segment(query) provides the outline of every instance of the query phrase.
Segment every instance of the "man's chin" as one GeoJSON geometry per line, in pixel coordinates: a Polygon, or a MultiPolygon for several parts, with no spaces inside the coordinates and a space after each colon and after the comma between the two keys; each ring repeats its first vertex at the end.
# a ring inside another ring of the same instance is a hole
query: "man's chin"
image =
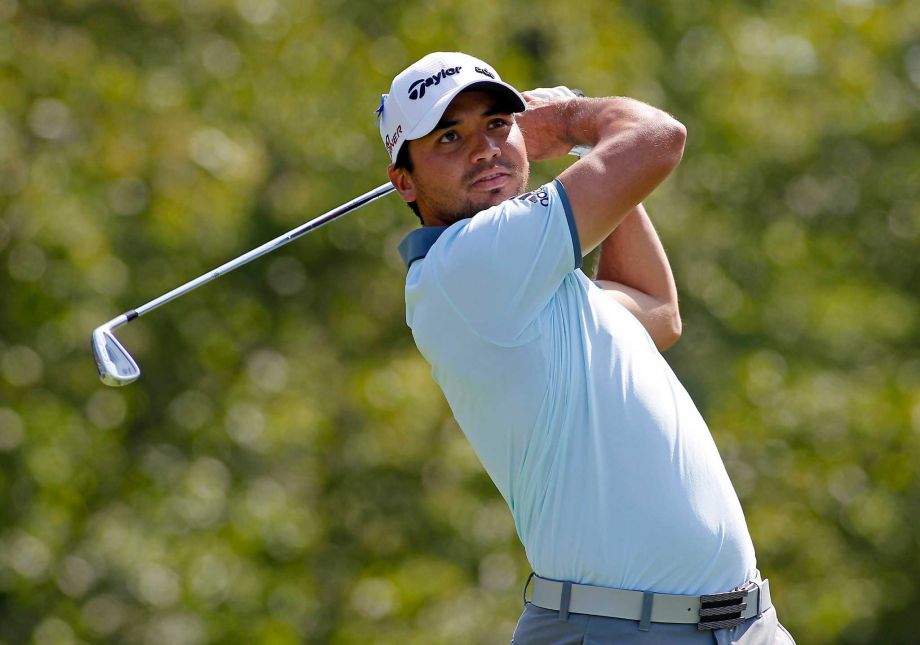
{"type": "Polygon", "coordinates": [[[508,199],[515,197],[524,192],[523,186],[517,182],[510,182],[505,185],[488,191],[484,191],[481,199],[471,201],[477,201],[483,205],[483,209],[497,205],[508,199]]]}
{"type": "Polygon", "coordinates": [[[480,207],[479,210],[483,210],[500,204],[507,199],[514,196],[503,191],[499,192],[490,193],[482,198],[479,202],[480,207]]]}
{"type": "Polygon", "coordinates": [[[509,199],[518,195],[519,191],[498,190],[489,193],[475,200],[471,200],[471,205],[470,209],[472,212],[470,216],[482,211],[498,205],[509,199]]]}
{"type": "Polygon", "coordinates": [[[488,191],[483,191],[477,194],[468,195],[466,203],[461,207],[452,211],[442,211],[437,214],[436,219],[444,224],[451,224],[461,220],[470,218],[482,211],[486,210],[499,204],[524,192],[523,186],[516,182],[488,191]]]}
{"type": "Polygon", "coordinates": [[[449,212],[440,212],[436,219],[445,224],[449,225],[462,220],[470,218],[481,212],[501,203],[505,199],[500,199],[493,202],[491,200],[478,203],[470,202],[460,209],[449,212]]]}

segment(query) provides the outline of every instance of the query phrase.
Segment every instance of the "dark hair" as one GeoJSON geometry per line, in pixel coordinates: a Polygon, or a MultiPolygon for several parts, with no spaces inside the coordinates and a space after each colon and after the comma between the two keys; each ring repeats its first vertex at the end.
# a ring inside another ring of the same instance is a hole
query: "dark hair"
{"type": "MultiPolygon", "coordinates": [[[[413,172],[414,166],[409,151],[409,143],[407,140],[399,150],[397,157],[394,163],[394,168],[403,169],[409,173],[413,172]]],[[[409,208],[412,210],[422,224],[424,224],[417,205],[415,201],[408,203],[409,208]]]]}

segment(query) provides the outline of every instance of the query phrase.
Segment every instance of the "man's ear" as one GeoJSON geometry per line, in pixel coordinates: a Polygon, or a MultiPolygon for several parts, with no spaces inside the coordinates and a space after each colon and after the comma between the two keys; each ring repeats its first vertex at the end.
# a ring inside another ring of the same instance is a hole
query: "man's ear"
{"type": "Polygon", "coordinates": [[[400,195],[407,203],[416,201],[416,190],[411,177],[405,168],[396,168],[391,164],[388,168],[387,172],[390,180],[400,195]]]}

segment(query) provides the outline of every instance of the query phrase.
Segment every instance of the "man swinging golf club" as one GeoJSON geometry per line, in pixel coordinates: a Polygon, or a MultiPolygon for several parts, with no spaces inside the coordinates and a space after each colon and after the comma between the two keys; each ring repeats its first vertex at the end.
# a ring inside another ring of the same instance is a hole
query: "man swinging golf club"
{"type": "Polygon", "coordinates": [[[563,87],[522,96],[487,63],[462,53],[434,53],[423,58],[396,76],[378,111],[379,129],[390,158],[389,178],[423,223],[399,245],[408,270],[406,284],[407,322],[459,424],[508,505],[535,575],[512,641],[517,645],[560,643],[792,643],[778,622],[766,582],[760,578],[742,510],[707,426],[659,351],[673,344],[681,334],[676,289],[665,253],[641,203],[681,160],[686,128],[666,113],[629,98],[581,99],[563,87]],[[548,184],[526,193],[530,162],[566,155],[576,145],[592,149],[548,184]],[[598,279],[592,282],[580,269],[583,255],[600,245],[598,279]]]}

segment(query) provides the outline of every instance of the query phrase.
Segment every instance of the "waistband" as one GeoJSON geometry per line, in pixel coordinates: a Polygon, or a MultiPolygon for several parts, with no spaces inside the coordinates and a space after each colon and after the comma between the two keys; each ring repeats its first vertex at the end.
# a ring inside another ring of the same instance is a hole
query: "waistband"
{"type": "MultiPolygon", "coordinates": [[[[731,627],[761,614],[772,606],[768,580],[752,581],[738,589],[724,593],[696,596],[664,594],[619,589],[551,580],[531,574],[533,591],[530,602],[538,607],[559,612],[561,621],[567,619],[569,612],[640,621],[639,630],[648,631],[651,622],[666,623],[697,624],[699,630],[711,630],[731,627]]],[[[527,585],[524,594],[526,603],[527,585]]]]}

